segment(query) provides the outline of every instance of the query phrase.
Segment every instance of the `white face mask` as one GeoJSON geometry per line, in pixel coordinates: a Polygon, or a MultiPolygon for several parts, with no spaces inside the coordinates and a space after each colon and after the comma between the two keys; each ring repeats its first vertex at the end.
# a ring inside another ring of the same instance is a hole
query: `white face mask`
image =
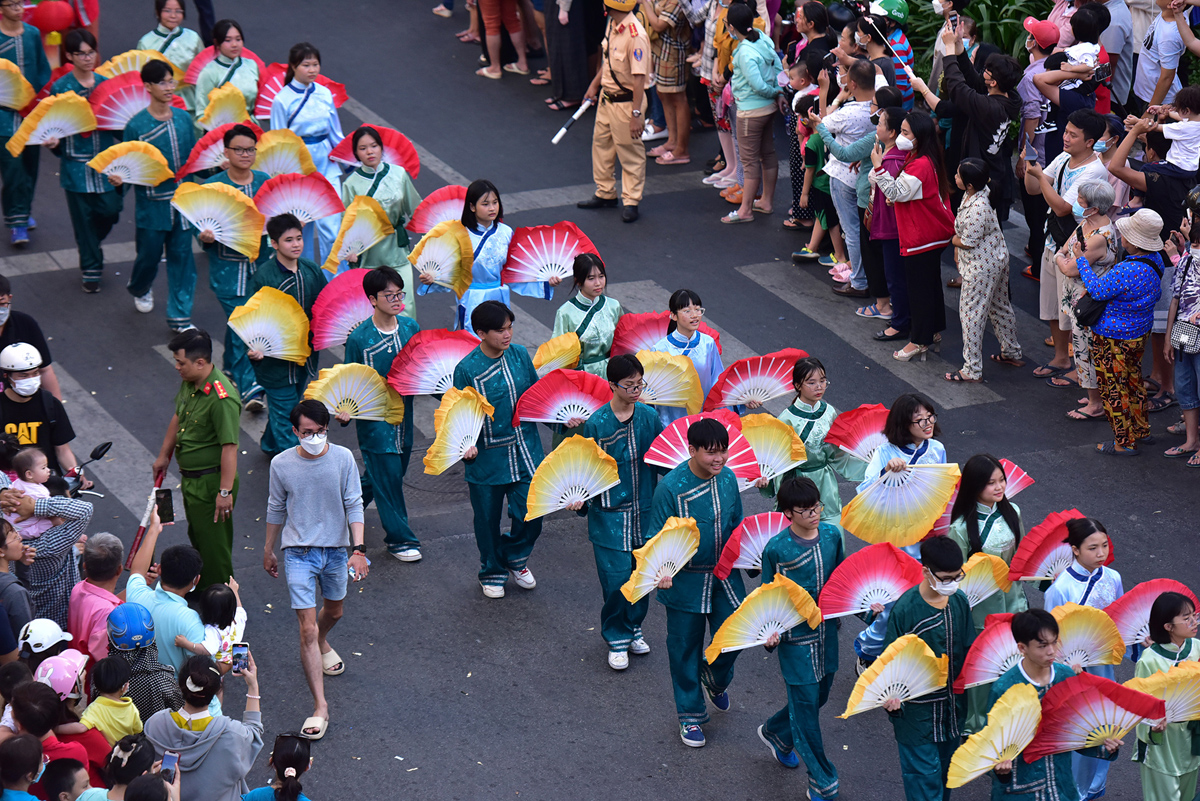
{"type": "Polygon", "coordinates": [[[916,143],[902,134],[897,137],[895,144],[897,148],[903,151],[912,151],[916,143]]]}
{"type": "Polygon", "coordinates": [[[9,318],[11,311],[11,306],[0,307],[0,326],[5,325],[9,318]]]}
{"type": "Polygon", "coordinates": [[[933,0],[932,5],[935,14],[939,15],[943,15],[945,8],[943,4],[937,0],[933,0]]]}
{"type": "Polygon", "coordinates": [[[326,446],[327,438],[327,434],[314,434],[307,437],[300,438],[300,445],[308,454],[316,456],[321,454],[326,446]]]}
{"type": "Polygon", "coordinates": [[[36,393],[39,389],[41,385],[41,380],[40,376],[35,376],[31,378],[17,379],[12,380],[12,388],[19,396],[28,397],[36,393]]]}
{"type": "Polygon", "coordinates": [[[839,86],[845,88],[848,82],[848,75],[839,75],[837,79],[839,86]]]}
{"type": "Polygon", "coordinates": [[[933,590],[941,596],[951,596],[958,591],[961,582],[957,580],[945,582],[938,581],[930,572],[930,584],[933,590]]]}
{"type": "Polygon", "coordinates": [[[855,40],[859,47],[864,48],[869,44],[871,40],[869,36],[865,36],[861,37],[856,37],[855,40]]]}

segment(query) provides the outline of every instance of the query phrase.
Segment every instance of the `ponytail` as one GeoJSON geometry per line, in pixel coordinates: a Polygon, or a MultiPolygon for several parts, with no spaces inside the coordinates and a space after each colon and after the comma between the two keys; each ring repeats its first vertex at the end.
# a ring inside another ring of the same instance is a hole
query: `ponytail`
{"type": "Polygon", "coordinates": [[[275,770],[278,784],[275,790],[275,801],[298,801],[302,792],[302,786],[298,778],[308,770],[310,762],[310,740],[295,734],[283,734],[276,738],[270,759],[270,763],[275,770]]]}
{"type": "Polygon", "coordinates": [[[302,42],[292,46],[289,52],[288,61],[288,65],[286,71],[284,84],[285,86],[291,82],[295,75],[295,68],[309,58],[316,58],[319,63],[322,59],[319,50],[313,45],[307,42],[302,42]]]}

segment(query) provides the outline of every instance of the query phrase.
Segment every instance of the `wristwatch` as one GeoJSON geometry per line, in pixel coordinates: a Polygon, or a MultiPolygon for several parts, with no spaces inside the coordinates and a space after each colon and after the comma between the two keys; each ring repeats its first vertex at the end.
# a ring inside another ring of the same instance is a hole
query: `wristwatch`
{"type": "Polygon", "coordinates": [[[642,111],[639,109],[633,109],[631,113],[633,117],[638,118],[642,117],[642,111]]]}
{"type": "Polygon", "coordinates": [[[230,497],[233,491],[226,489],[219,489],[219,493],[220,497],[230,497]]]}
{"type": "Polygon", "coordinates": [[[358,544],[354,545],[352,549],[354,553],[361,553],[365,554],[367,550],[365,544],[358,544]]]}

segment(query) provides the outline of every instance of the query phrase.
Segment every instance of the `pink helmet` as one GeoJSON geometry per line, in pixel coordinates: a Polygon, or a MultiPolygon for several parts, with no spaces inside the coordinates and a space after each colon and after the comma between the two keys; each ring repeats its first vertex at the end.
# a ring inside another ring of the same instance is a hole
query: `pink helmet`
{"type": "Polygon", "coordinates": [[[79,682],[89,657],[74,649],[67,649],[58,655],[44,660],[39,666],[34,676],[35,680],[51,687],[58,695],[61,700],[80,697],[79,682]]]}

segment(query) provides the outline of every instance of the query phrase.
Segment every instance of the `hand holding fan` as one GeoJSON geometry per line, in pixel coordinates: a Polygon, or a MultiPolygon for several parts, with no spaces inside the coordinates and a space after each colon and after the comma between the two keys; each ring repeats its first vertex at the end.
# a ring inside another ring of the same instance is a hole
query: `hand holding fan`
{"type": "Polygon", "coordinates": [[[643,377],[645,384],[641,400],[649,404],[685,408],[690,415],[700,412],[703,399],[700,380],[695,366],[688,356],[674,355],[653,351],[639,351],[637,356],[645,371],[643,377]]]}
{"type": "Polygon", "coordinates": [[[873,604],[887,605],[896,601],[905,592],[921,582],[923,573],[920,563],[888,542],[865,547],[846,558],[832,573],[820,593],[818,602],[826,619],[867,612],[873,604]]]}
{"type": "Polygon", "coordinates": [[[910,466],[899,472],[888,471],[846,505],[841,517],[843,528],[869,543],[889,542],[902,547],[917,543],[927,535],[940,516],[960,477],[960,472],[957,464],[943,464],[910,466]]]}
{"type": "MultiPolygon", "coordinates": [[[[213,61],[217,55],[213,46],[208,46],[194,57],[185,74],[181,77],[177,75],[176,80],[191,86],[196,86],[199,75],[207,65],[213,61]]],[[[260,76],[266,72],[266,66],[262,59],[248,48],[242,48],[241,59],[252,61],[256,64],[260,76]]]]}
{"type": "MultiPolygon", "coordinates": [[[[253,168],[265,172],[270,176],[275,177],[291,174],[312,175],[318,172],[307,147],[299,136],[288,128],[267,131],[261,135],[257,147],[257,153],[253,168]]],[[[337,209],[325,215],[340,213],[343,208],[340,197],[335,190],[333,194],[337,201],[337,209]]]]}
{"type": "Polygon", "coordinates": [[[468,233],[459,220],[451,220],[435,226],[420,240],[407,258],[421,275],[430,275],[435,283],[452,289],[460,299],[472,283],[473,251],[468,233]]]}
{"type": "Polygon", "coordinates": [[[1194,609],[1200,609],[1200,603],[1190,589],[1181,583],[1170,579],[1155,579],[1138,584],[1103,610],[1112,619],[1121,635],[1125,645],[1143,644],[1149,637],[1149,617],[1151,608],[1155,600],[1164,592],[1174,592],[1182,594],[1190,600],[1194,609]]]}
{"type": "MultiPolygon", "coordinates": [[[[269,119],[273,102],[278,93],[285,85],[287,65],[278,63],[273,63],[260,70],[258,92],[254,112],[254,116],[261,119],[269,119]]],[[[317,75],[315,79],[317,83],[329,88],[333,96],[335,108],[341,108],[348,98],[344,85],[328,78],[323,75],[317,75]]]]}
{"type": "Polygon", "coordinates": [[[789,527],[790,523],[783,514],[775,512],[766,512],[746,517],[734,531],[724,546],[714,571],[716,577],[723,580],[727,578],[734,569],[761,570],[763,550],[768,542],[775,536],[789,527]]]}
{"type": "Polygon", "coordinates": [[[1150,723],[1179,723],[1200,720],[1200,663],[1192,661],[1184,661],[1163,672],[1159,672],[1145,678],[1135,678],[1123,683],[1125,687],[1163,700],[1165,707],[1165,720],[1146,721],[1150,723]]]}
{"type": "Polygon", "coordinates": [[[721,654],[765,644],[772,635],[783,635],[804,621],[813,629],[820,625],[822,618],[821,612],[807,591],[783,574],[778,574],[772,582],[761,585],[748,594],[735,611],[722,623],[705,652],[705,660],[711,665],[721,654]]]}
{"type": "Polygon", "coordinates": [[[1024,489],[1034,484],[1035,480],[1022,469],[1011,461],[1002,458],[1000,461],[1004,471],[1006,479],[1005,497],[1009,499],[1014,497],[1024,489]]]}
{"type": "Polygon", "coordinates": [[[700,537],[694,518],[669,517],[661,530],[641,547],[633,551],[636,566],[629,580],[621,587],[621,592],[630,603],[635,603],[655,588],[665,576],[674,577],[692,558],[698,550],[700,537]]]}
{"type": "MultiPolygon", "coordinates": [[[[193,147],[186,162],[182,165],[176,174],[177,179],[181,180],[187,175],[211,169],[221,168],[225,163],[223,136],[235,123],[231,123],[210,131],[201,137],[193,147]]],[[[265,134],[261,129],[251,121],[243,123],[252,129],[259,138],[260,144],[265,134]]]]}
{"type": "Polygon", "coordinates": [[[773,398],[787,395],[795,391],[791,379],[796,361],[809,355],[805,351],[797,349],[785,349],[780,351],[736,361],[721,373],[705,399],[704,410],[709,411],[717,408],[741,405],[751,402],[764,403],[773,398]]]}
{"type": "Polygon", "coordinates": [[[543,460],[534,472],[528,492],[526,521],[531,520],[588,500],[619,484],[620,479],[615,459],[607,453],[592,439],[574,435],[565,440],[543,460]]]}
{"type": "Polygon", "coordinates": [[[739,491],[744,491],[760,477],[756,458],[752,449],[740,431],[741,419],[727,409],[682,417],[672,422],[653,442],[645,457],[646,463],[672,469],[681,464],[689,458],[687,431],[692,424],[703,418],[717,419],[725,426],[729,439],[726,466],[739,478],[739,491]]]}
{"type": "MultiPolygon", "coordinates": [[[[666,311],[634,314],[623,314],[615,328],[611,355],[635,354],[644,350],[652,350],[667,334],[667,329],[670,322],[670,313],[666,311]]],[[[719,353],[722,352],[719,333],[702,322],[698,330],[713,338],[719,353]]]]}
{"type": "Polygon", "coordinates": [[[1071,603],[1066,603],[1050,611],[1060,625],[1060,653],[1058,661],[1068,665],[1083,668],[1101,665],[1119,665],[1124,655],[1125,646],[1115,624],[1103,610],[1071,603]]]}
{"type": "Polygon", "coordinates": [[[1028,764],[1049,755],[1103,745],[1107,739],[1120,740],[1142,720],[1159,720],[1165,717],[1165,703],[1160,699],[1125,687],[1110,680],[1086,673],[1081,673],[1051,687],[1042,700],[1042,718],[1035,738],[1024,751],[1023,758],[1028,764]]]}
{"type": "MultiPolygon", "coordinates": [[[[1071,548],[1066,542],[1066,524],[1069,520],[1086,517],[1078,509],[1072,509],[1061,512],[1050,513],[1043,522],[1028,532],[1022,539],[1010,563],[1009,579],[1015,581],[1053,580],[1064,570],[1072,564],[1074,558],[1071,548]]],[[[1109,541],[1110,549],[1106,564],[1110,564],[1115,557],[1110,536],[1109,541]]]]}
{"type": "Polygon", "coordinates": [[[378,201],[371,197],[357,195],[346,209],[340,229],[323,268],[329,272],[336,272],[340,262],[350,255],[360,255],[384,239],[395,234],[386,212],[378,201]]]}
{"type": "MultiPolygon", "coordinates": [[[[419,175],[421,167],[419,157],[415,148],[407,137],[394,129],[372,124],[371,128],[378,132],[383,149],[383,162],[402,167],[414,181],[419,175]]],[[[332,149],[329,158],[333,161],[356,167],[360,163],[353,153],[352,134],[347,136],[332,149]]]]}
{"type": "Polygon", "coordinates": [[[564,423],[577,418],[586,419],[599,408],[612,399],[612,392],[605,380],[589,373],[581,371],[557,369],[540,379],[521,395],[514,409],[513,426],[518,427],[521,422],[564,423]]]}
{"type": "Polygon", "coordinates": [[[547,281],[554,277],[564,279],[572,277],[574,257],[582,253],[597,253],[594,245],[574,223],[563,221],[551,226],[538,226],[518,228],[514,231],[501,275],[501,283],[534,283],[547,281]]]}
{"type": "Polygon", "coordinates": [[[304,393],[304,399],[314,399],[323,403],[333,415],[344,411],[353,419],[380,421],[393,425],[402,424],[404,417],[404,407],[402,398],[388,387],[381,376],[371,366],[355,363],[344,363],[331,368],[322,369],[317,380],[310,383],[304,393]]]}
{"type": "Polygon", "coordinates": [[[454,367],[479,345],[479,341],[466,331],[450,331],[443,329],[420,330],[411,337],[394,360],[387,377],[388,384],[400,394],[406,396],[443,394],[451,389],[454,367]]]}
{"type": "Polygon", "coordinates": [[[13,62],[6,59],[0,59],[0,106],[16,111],[24,108],[34,99],[36,91],[13,62]]]}
{"type": "MultiPolygon", "coordinates": [[[[369,270],[359,268],[349,270],[333,278],[322,288],[313,304],[311,328],[313,335],[313,347],[319,351],[345,343],[350,333],[362,322],[373,315],[373,307],[363,290],[363,278],[369,270]]],[[[269,180],[263,188],[270,184],[269,180]]]]}
{"type": "Polygon", "coordinates": [[[343,212],[343,207],[338,193],[322,174],[314,172],[308,175],[295,173],[277,175],[267,180],[254,196],[255,204],[263,215],[268,219],[287,213],[293,214],[303,225],[343,212]]]}
{"type": "Polygon", "coordinates": [[[990,771],[1000,763],[1012,761],[1032,742],[1041,719],[1042,709],[1037,690],[1031,684],[1018,684],[1009,688],[997,701],[988,714],[986,727],[971,736],[954,752],[949,769],[946,787],[953,789],[958,788],[990,771]]]}
{"type": "Polygon", "coordinates": [[[159,51],[151,49],[141,50],[134,49],[124,52],[108,60],[95,69],[95,72],[105,78],[112,79],[127,73],[133,74],[140,79],[140,69],[152,60],[162,60],[171,67],[174,79],[181,82],[184,78],[184,73],[159,51]]]}
{"type": "Polygon", "coordinates": [[[234,124],[249,120],[245,97],[237,86],[232,83],[227,83],[210,91],[207,100],[207,105],[203,114],[198,120],[199,124],[208,130],[227,124],[234,124]]]}
{"type": "Polygon", "coordinates": [[[88,162],[87,166],[104,175],[118,175],[124,184],[152,187],[174,178],[174,174],[170,169],[167,160],[154,145],[136,140],[116,144],[104,150],[88,162]]]}
{"type": "Polygon", "coordinates": [[[949,656],[937,657],[929,646],[915,634],[907,634],[895,640],[858,678],[850,695],[845,712],[839,718],[845,719],[855,714],[881,707],[889,700],[909,701],[945,689],[947,683],[949,656]]]}
{"type": "Polygon", "coordinates": [[[444,395],[435,415],[435,439],[428,449],[423,459],[426,474],[441,475],[451,466],[462,459],[465,453],[476,445],[486,417],[494,417],[494,407],[479,393],[470,386],[460,390],[451,387],[444,395]]]}
{"type": "Polygon", "coordinates": [[[264,357],[275,358],[300,364],[304,364],[312,352],[309,346],[309,321],[302,308],[292,296],[272,287],[263,287],[229,315],[228,325],[245,343],[248,349],[262,353],[264,357]]]}
{"type": "Polygon", "coordinates": [[[538,347],[533,358],[533,364],[540,378],[554,370],[565,368],[569,369],[577,366],[581,356],[581,344],[578,336],[572,330],[552,338],[538,347]]]}
{"type": "Polygon", "coordinates": [[[1001,557],[977,551],[964,565],[965,577],[959,587],[967,596],[972,608],[995,593],[1008,591],[1012,583],[1008,577],[1009,568],[1001,557]]]}
{"type": "Polygon", "coordinates": [[[781,476],[806,461],[807,456],[804,444],[791,426],[775,417],[767,414],[745,415],[742,424],[742,434],[753,449],[761,476],[770,479],[781,476]]]}
{"type": "Polygon", "coordinates": [[[967,689],[993,682],[1019,662],[1021,656],[1011,629],[1012,613],[991,614],[986,617],[983,631],[979,633],[970,648],[953,686],[954,693],[963,693],[967,689]]]}
{"type": "Polygon", "coordinates": [[[253,200],[234,187],[220,183],[203,184],[183,183],[177,189],[170,204],[198,231],[211,231],[217,241],[254,261],[258,258],[266,218],[257,209],[253,200]]]}
{"type": "Polygon", "coordinates": [[[466,187],[458,185],[450,185],[438,189],[426,196],[416,208],[406,227],[412,233],[424,234],[440,223],[460,219],[466,196],[466,187]]]}
{"type": "Polygon", "coordinates": [[[840,413],[833,422],[824,440],[838,447],[865,462],[869,462],[872,454],[886,439],[883,432],[889,410],[881,404],[865,405],[840,413]]]}
{"type": "Polygon", "coordinates": [[[17,130],[4,146],[13,157],[18,157],[27,145],[39,145],[54,139],[61,140],[73,135],[96,130],[96,120],[88,101],[71,91],[43,99],[21,123],[17,130]]]}

